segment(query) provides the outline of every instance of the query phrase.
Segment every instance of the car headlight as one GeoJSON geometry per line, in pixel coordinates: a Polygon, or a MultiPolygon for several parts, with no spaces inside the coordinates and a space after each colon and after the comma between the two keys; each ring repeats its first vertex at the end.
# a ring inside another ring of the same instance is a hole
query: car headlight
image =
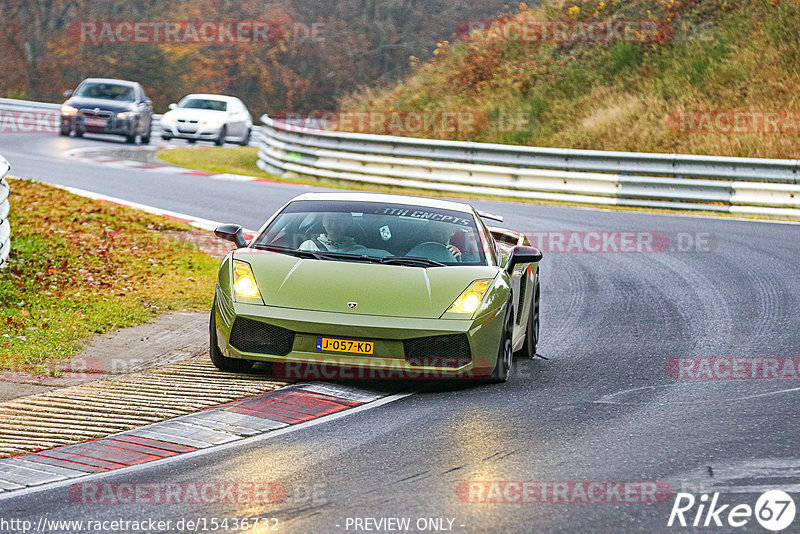
{"type": "Polygon", "coordinates": [[[161,117],[161,122],[165,124],[172,124],[175,120],[173,116],[167,115],[165,115],[161,117]]]}
{"type": "Polygon", "coordinates": [[[448,309],[447,312],[464,313],[473,314],[479,307],[492,282],[492,279],[481,279],[473,282],[464,290],[448,309]]]}
{"type": "Polygon", "coordinates": [[[256,281],[249,263],[239,260],[233,260],[233,282],[234,294],[237,301],[250,304],[264,304],[256,281]]]}
{"type": "Polygon", "coordinates": [[[204,125],[214,127],[218,126],[220,123],[220,121],[215,119],[208,119],[210,120],[205,120],[203,123],[204,125]]]}
{"type": "Polygon", "coordinates": [[[126,120],[134,118],[137,116],[137,112],[131,111],[127,112],[123,112],[117,113],[116,117],[121,120],[126,120]]]}
{"type": "Polygon", "coordinates": [[[77,114],[79,110],[76,108],[65,104],[61,106],[61,115],[64,116],[71,116],[77,114]]]}

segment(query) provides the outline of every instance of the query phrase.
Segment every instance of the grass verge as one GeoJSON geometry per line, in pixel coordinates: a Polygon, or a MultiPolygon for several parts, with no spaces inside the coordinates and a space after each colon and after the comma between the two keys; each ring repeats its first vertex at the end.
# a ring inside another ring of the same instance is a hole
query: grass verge
{"type": "Polygon", "coordinates": [[[212,297],[219,260],[198,249],[187,237],[197,234],[196,230],[186,224],[113,204],[84,198],[54,187],[31,181],[10,179],[12,246],[7,269],[0,271],[0,368],[52,375],[53,364],[75,355],[93,335],[143,323],[165,311],[209,309],[212,297]]]}

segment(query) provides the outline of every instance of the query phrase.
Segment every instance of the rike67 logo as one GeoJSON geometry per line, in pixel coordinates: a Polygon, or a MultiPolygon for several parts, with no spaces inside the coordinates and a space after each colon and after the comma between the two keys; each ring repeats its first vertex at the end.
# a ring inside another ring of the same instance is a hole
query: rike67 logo
{"type": "Polygon", "coordinates": [[[791,496],[782,490],[770,490],[759,496],[754,507],[744,503],[737,504],[720,503],[720,493],[714,493],[710,498],[708,494],[703,494],[698,498],[691,494],[682,492],[677,494],[670,515],[667,526],[694,527],[742,527],[748,524],[754,517],[763,528],[775,532],[784,530],[793,523],[796,511],[795,503],[791,496]]]}

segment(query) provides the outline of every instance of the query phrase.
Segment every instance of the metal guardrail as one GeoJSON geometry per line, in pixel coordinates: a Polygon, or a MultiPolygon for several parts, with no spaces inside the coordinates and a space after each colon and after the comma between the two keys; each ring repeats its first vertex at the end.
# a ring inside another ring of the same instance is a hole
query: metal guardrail
{"type": "Polygon", "coordinates": [[[292,174],[355,182],[411,187],[430,190],[479,193],[509,197],[578,202],[591,204],[701,210],[800,217],[800,160],[767,159],[562,149],[437,140],[317,130],[277,121],[264,114],[262,128],[254,129],[255,144],[259,147],[259,168],[273,174],[292,174]]]}
{"type": "Polygon", "coordinates": [[[10,192],[10,187],[5,177],[10,169],[10,165],[6,159],[0,156],[0,269],[4,268],[7,264],[7,259],[9,255],[11,246],[10,231],[10,224],[8,218],[10,210],[10,202],[9,198],[10,192]]]}

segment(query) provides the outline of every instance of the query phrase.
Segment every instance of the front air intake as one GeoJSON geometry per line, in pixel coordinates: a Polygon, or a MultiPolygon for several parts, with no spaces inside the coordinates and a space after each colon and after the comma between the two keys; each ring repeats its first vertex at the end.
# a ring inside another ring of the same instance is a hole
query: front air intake
{"type": "Polygon", "coordinates": [[[237,317],[234,322],[230,337],[230,343],[237,351],[252,353],[284,356],[290,353],[294,344],[295,332],[287,329],[263,322],[237,317]]]}
{"type": "Polygon", "coordinates": [[[413,338],[404,340],[404,350],[406,362],[410,365],[415,366],[457,368],[469,364],[472,360],[467,334],[453,334],[413,338]]]}

